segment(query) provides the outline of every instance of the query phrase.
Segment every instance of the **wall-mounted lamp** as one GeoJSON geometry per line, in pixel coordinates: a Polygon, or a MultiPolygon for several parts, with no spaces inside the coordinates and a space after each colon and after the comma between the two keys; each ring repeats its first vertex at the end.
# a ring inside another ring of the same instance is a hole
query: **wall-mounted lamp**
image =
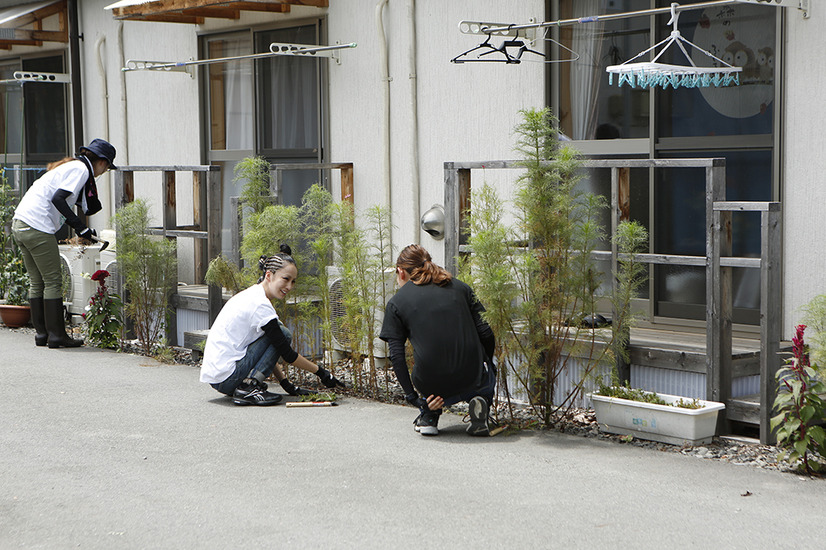
{"type": "Polygon", "coordinates": [[[444,238],[444,233],[445,215],[443,207],[439,205],[434,205],[424,213],[421,218],[420,223],[421,228],[435,239],[440,240],[444,238]]]}

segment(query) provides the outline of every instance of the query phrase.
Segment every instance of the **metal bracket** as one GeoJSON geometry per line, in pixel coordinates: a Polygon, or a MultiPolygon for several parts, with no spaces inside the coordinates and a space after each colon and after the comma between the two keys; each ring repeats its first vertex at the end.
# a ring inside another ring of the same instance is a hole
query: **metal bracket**
{"type": "Polygon", "coordinates": [[[126,66],[121,70],[125,71],[146,70],[174,72],[183,72],[188,74],[192,78],[196,78],[191,65],[188,65],[187,62],[173,62],[157,61],[135,60],[130,60],[126,61],[126,66]]]}
{"type": "Polygon", "coordinates": [[[339,54],[339,50],[346,48],[353,48],[358,45],[355,43],[341,44],[337,41],[335,46],[320,46],[301,44],[279,43],[270,43],[270,53],[277,55],[323,57],[333,58],[336,64],[341,64],[339,54]]]}
{"type": "Polygon", "coordinates": [[[20,82],[31,82],[54,83],[70,83],[71,79],[70,75],[65,73],[52,73],[23,71],[15,71],[13,74],[14,80],[20,82]]]}
{"type": "MultiPolygon", "coordinates": [[[[531,41],[535,40],[536,34],[536,28],[530,28],[510,29],[508,24],[489,22],[470,21],[466,20],[459,22],[459,28],[461,33],[466,34],[485,35],[520,38],[521,37],[531,41]],[[486,29],[498,29],[491,33],[486,29]]],[[[529,23],[535,23],[536,19],[530,18],[529,23]]]]}

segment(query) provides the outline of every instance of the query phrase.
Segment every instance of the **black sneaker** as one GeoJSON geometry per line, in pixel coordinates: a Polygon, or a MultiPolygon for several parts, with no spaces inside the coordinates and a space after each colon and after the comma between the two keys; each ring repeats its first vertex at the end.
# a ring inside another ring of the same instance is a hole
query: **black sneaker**
{"type": "Polygon", "coordinates": [[[418,416],[414,422],[414,430],[424,436],[433,436],[438,435],[438,427],[437,427],[440,414],[428,413],[423,413],[418,416]]]}
{"type": "Polygon", "coordinates": [[[474,436],[490,436],[490,425],[488,417],[489,413],[489,405],[484,397],[476,396],[469,401],[469,406],[470,424],[467,428],[467,433],[474,436]]]}
{"type": "Polygon", "coordinates": [[[237,405],[253,405],[266,406],[275,405],[283,399],[281,395],[268,392],[266,384],[255,379],[245,379],[235,390],[233,394],[233,403],[237,405]]]}

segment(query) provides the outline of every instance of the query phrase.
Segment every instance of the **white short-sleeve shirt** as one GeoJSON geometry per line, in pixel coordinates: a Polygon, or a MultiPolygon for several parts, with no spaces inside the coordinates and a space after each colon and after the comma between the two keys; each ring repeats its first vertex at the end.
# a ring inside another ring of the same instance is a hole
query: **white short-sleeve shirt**
{"type": "Polygon", "coordinates": [[[200,380],[206,383],[219,383],[225,381],[235,370],[236,362],[245,356],[248,346],[264,334],[263,327],[278,316],[271,302],[266,296],[262,285],[256,284],[232,297],[223,307],[209,331],[206,343],[201,367],[200,380]]]}
{"type": "Polygon", "coordinates": [[[52,199],[55,193],[61,189],[68,191],[72,194],[65,200],[70,208],[74,207],[83,188],[89,177],[89,171],[86,164],[80,160],[74,160],[65,163],[47,172],[36,181],[23,197],[15,211],[14,218],[22,221],[31,227],[40,231],[53,234],[59,230],[64,221],[61,214],[53,204],[52,199]]]}

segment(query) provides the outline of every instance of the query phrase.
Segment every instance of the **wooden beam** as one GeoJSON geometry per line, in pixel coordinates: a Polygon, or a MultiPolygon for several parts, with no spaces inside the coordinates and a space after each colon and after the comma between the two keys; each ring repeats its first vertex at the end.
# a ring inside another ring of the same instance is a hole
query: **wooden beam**
{"type": "Polygon", "coordinates": [[[220,8],[192,8],[180,12],[181,15],[201,17],[208,18],[236,19],[240,19],[240,10],[227,8],[222,9],[220,8]]]}
{"type": "Polygon", "coordinates": [[[193,16],[175,15],[169,14],[171,15],[157,15],[135,16],[122,17],[116,16],[115,19],[126,19],[139,21],[156,22],[182,23],[189,24],[203,24],[206,18],[193,16]]]}
{"type": "MultiPolygon", "coordinates": [[[[267,1],[246,0],[236,2],[223,0],[160,0],[158,1],[112,9],[116,18],[122,18],[134,16],[152,16],[180,12],[193,9],[210,9],[214,8],[223,10],[227,9],[234,10],[286,12],[290,11],[290,2],[265,0],[267,1]]],[[[324,2],[326,8],[327,0],[305,0],[309,2],[324,2]]]]}
{"type": "Polygon", "coordinates": [[[66,0],[61,1],[31,12],[21,16],[13,21],[15,27],[18,28],[53,15],[66,12],[66,0]]]}
{"type": "Polygon", "coordinates": [[[289,4],[269,4],[245,1],[243,2],[233,2],[231,7],[244,11],[255,11],[277,13],[288,13],[292,10],[289,4]]]}
{"type": "Polygon", "coordinates": [[[68,31],[64,30],[60,31],[48,31],[29,29],[20,29],[18,28],[14,30],[14,42],[21,41],[29,41],[33,40],[38,41],[68,43],[68,31]]]}

